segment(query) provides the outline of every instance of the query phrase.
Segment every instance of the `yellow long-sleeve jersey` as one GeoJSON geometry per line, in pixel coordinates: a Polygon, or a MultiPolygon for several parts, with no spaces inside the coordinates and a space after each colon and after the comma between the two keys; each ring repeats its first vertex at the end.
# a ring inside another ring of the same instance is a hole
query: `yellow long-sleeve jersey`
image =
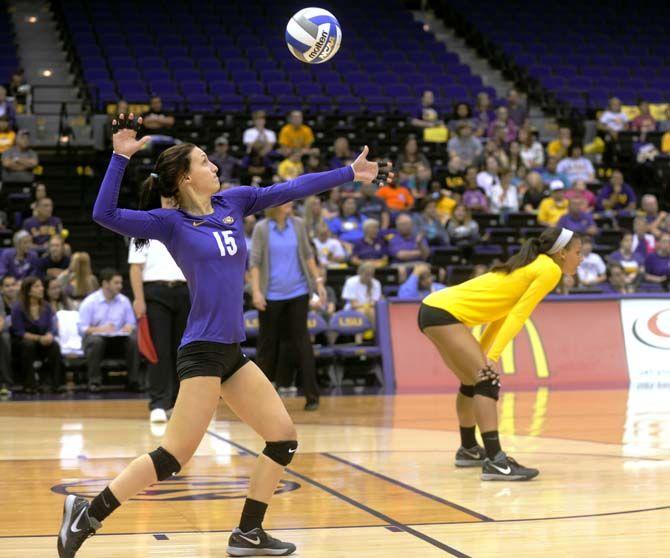
{"type": "Polygon", "coordinates": [[[487,324],[480,342],[483,350],[491,360],[497,361],[506,345],[514,338],[539,302],[556,287],[562,276],[561,268],[547,255],[541,254],[531,263],[508,274],[497,272],[490,272],[458,285],[434,292],[424,299],[423,303],[432,307],[445,310],[469,327],[487,324]]]}

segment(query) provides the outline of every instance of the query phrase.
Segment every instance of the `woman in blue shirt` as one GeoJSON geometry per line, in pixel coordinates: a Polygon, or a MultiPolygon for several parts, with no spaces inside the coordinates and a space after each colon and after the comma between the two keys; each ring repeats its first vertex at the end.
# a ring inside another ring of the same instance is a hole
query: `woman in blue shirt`
{"type": "Polygon", "coordinates": [[[56,319],[51,307],[46,301],[44,285],[40,279],[34,276],[29,276],[22,280],[19,296],[19,301],[12,307],[10,331],[20,345],[22,369],[24,380],[24,392],[29,393],[35,393],[37,387],[35,383],[36,373],[34,362],[39,359],[43,359],[43,365],[39,371],[41,390],[45,392],[63,390],[60,347],[54,338],[57,334],[56,319]]]}
{"type": "Polygon", "coordinates": [[[340,204],[340,212],[338,216],[328,221],[328,224],[333,234],[339,238],[339,240],[353,244],[363,238],[363,223],[367,217],[359,213],[355,198],[344,198],[340,204]]]}
{"type": "Polygon", "coordinates": [[[262,523],[269,501],[284,470],[297,450],[296,431],[283,403],[262,371],[241,352],[239,343],[245,339],[242,306],[247,254],[244,233],[244,217],[271,207],[320,193],[351,180],[371,181],[377,179],[378,164],[367,161],[367,146],[351,166],[323,173],[304,175],[294,180],[264,188],[238,187],[221,192],[216,167],[202,150],[192,144],[184,143],[169,148],[159,155],[154,171],[144,184],[145,200],[154,189],[163,197],[172,199],[176,207],[136,211],[118,208],[118,196],[124,172],[130,158],[150,140],[148,135],[137,142],[134,115],[121,116],[114,123],[113,154],[93,210],[93,219],[110,230],[138,239],[155,239],[164,243],[186,277],[191,298],[191,309],[177,358],[177,371],[181,381],[178,398],[161,447],[136,459],[91,502],[74,495],[67,496],[58,543],[59,558],[73,558],[83,542],[100,528],[103,520],[124,502],[152,483],[170,478],[188,462],[199,445],[221,397],[236,415],[267,441],[255,467],[239,525],[230,536],[228,553],[235,556],[260,555],[288,555],[295,551],[295,545],[274,539],[263,530],[262,523]]]}

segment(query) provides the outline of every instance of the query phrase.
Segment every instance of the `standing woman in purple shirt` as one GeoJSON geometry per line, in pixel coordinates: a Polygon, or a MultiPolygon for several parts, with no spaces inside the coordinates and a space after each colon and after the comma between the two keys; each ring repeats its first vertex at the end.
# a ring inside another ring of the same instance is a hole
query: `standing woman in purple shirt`
{"type": "Polygon", "coordinates": [[[61,372],[61,354],[59,345],[55,339],[57,332],[55,316],[51,307],[45,300],[45,290],[42,281],[33,275],[23,279],[20,289],[18,302],[12,307],[11,318],[11,333],[20,345],[22,369],[24,380],[24,392],[29,393],[35,393],[37,387],[35,383],[36,373],[34,362],[38,359],[43,359],[43,365],[39,373],[41,385],[40,389],[45,392],[63,389],[63,380],[61,372]]]}
{"type": "Polygon", "coordinates": [[[266,445],[256,464],[239,525],[231,534],[227,551],[232,556],[264,555],[288,555],[295,551],[295,545],[274,539],[263,530],[262,523],[270,499],[283,472],[297,449],[296,430],[281,400],[262,371],[241,352],[239,343],[245,339],[243,317],[243,286],[247,255],[244,233],[244,217],[268,208],[320,193],[352,180],[367,182],[375,180],[379,171],[378,164],[367,160],[367,146],[351,166],[327,172],[300,176],[293,180],[268,187],[237,187],[221,192],[216,168],[201,149],[188,143],[172,146],[159,156],[154,171],[144,186],[175,202],[176,209],[130,210],[117,208],[120,186],[128,160],[150,139],[146,136],[137,142],[134,116],[113,121],[113,154],[93,210],[93,220],[115,232],[138,239],[155,239],[164,243],[186,277],[191,299],[191,310],[177,357],[177,371],[181,382],[177,401],[161,447],[136,459],[90,503],[84,498],[71,495],[65,501],[62,526],[58,538],[59,558],[72,558],[83,542],[101,527],[101,522],[124,502],[149,485],[177,474],[197,450],[221,397],[239,418],[266,440],[266,445]]]}

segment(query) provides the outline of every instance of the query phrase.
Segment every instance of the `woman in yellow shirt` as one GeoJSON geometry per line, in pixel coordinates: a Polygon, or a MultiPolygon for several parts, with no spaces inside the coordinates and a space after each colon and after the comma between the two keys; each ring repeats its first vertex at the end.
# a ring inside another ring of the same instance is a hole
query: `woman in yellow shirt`
{"type": "Polygon", "coordinates": [[[538,470],[523,467],[502,451],[498,437],[497,414],[497,403],[500,387],[499,376],[493,367],[505,347],[517,334],[538,303],[557,286],[563,273],[573,275],[581,261],[581,239],[571,230],[553,227],[545,230],[539,237],[527,240],[519,252],[503,263],[495,265],[490,272],[455,286],[432,293],[423,300],[419,313],[419,327],[438,349],[445,363],[461,381],[456,403],[461,433],[461,446],[456,455],[456,466],[465,467],[482,465],[482,480],[528,480],[540,474],[538,470]],[[469,328],[488,323],[480,341],[475,338],[469,328]],[[475,423],[479,427],[486,449],[478,445],[475,436],[475,423]]]}

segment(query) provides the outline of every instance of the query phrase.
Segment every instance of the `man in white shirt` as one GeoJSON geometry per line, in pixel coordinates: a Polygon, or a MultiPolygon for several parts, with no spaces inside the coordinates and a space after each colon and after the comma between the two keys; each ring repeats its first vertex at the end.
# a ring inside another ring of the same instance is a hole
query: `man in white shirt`
{"type": "Polygon", "coordinates": [[[346,262],[347,254],[340,240],[332,237],[329,226],[324,222],[317,227],[317,235],[313,240],[320,265],[327,267],[331,266],[340,267],[346,262]]]}
{"type": "Polygon", "coordinates": [[[264,146],[262,151],[262,155],[265,155],[273,149],[277,141],[276,135],[274,131],[265,128],[266,119],[264,111],[255,111],[252,116],[253,126],[244,131],[243,138],[243,143],[246,147],[248,151],[254,143],[258,141],[262,142],[264,146]]]}
{"type": "Polygon", "coordinates": [[[609,101],[609,108],[601,114],[598,127],[602,130],[611,134],[615,138],[618,133],[628,128],[629,119],[626,114],[622,111],[621,101],[617,97],[612,97],[609,101]]]}
{"type": "Polygon", "coordinates": [[[483,190],[486,195],[490,198],[493,188],[500,185],[500,180],[498,175],[499,169],[498,160],[493,155],[486,156],[485,169],[478,173],[476,178],[477,186],[483,190]]]}
{"type": "Polygon", "coordinates": [[[179,383],[176,370],[177,349],[180,343],[190,309],[190,297],[185,277],[163,243],[156,240],[149,240],[147,245],[138,248],[133,238],[130,243],[128,262],[130,266],[130,281],[134,296],[133,309],[138,320],[147,315],[152,340],[158,357],[158,363],[148,365],[148,384],[150,419],[152,423],[167,422],[167,411],[173,408],[178,392],[179,383]]]}
{"type": "Polygon", "coordinates": [[[346,301],[345,310],[357,310],[365,314],[374,326],[375,320],[375,308],[376,302],[380,300],[382,295],[380,282],[374,278],[375,270],[374,265],[368,262],[364,262],[359,266],[357,275],[349,278],[345,282],[342,293],[342,299],[346,301]]]}
{"type": "Polygon", "coordinates": [[[607,281],[606,267],[605,263],[600,255],[592,252],[593,247],[591,238],[587,236],[582,236],[582,249],[583,259],[578,268],[577,272],[581,285],[588,286],[595,286],[607,281]]]}

